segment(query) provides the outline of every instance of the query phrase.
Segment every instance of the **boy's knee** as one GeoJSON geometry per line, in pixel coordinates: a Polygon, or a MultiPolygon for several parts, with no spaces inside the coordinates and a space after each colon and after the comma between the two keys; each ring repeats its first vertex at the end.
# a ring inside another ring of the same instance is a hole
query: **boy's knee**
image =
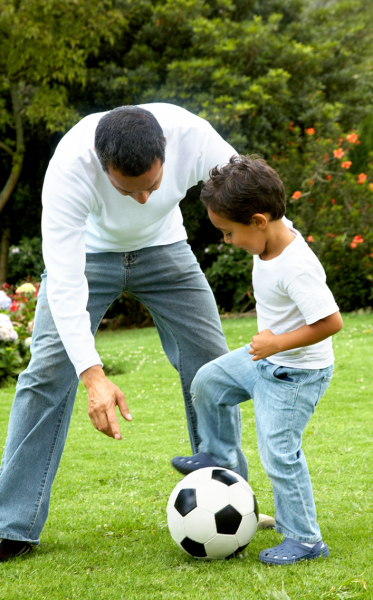
{"type": "Polygon", "coordinates": [[[207,363],[199,369],[192,382],[191,387],[191,393],[193,397],[197,397],[205,394],[206,390],[211,382],[215,379],[214,375],[216,372],[216,368],[213,363],[207,363]]]}

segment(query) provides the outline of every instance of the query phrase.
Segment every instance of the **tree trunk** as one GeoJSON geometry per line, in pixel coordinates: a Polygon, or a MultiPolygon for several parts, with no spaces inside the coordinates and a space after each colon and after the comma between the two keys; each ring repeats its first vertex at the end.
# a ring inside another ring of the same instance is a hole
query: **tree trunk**
{"type": "Polygon", "coordinates": [[[6,284],[7,277],[8,255],[9,251],[10,239],[10,228],[8,225],[3,231],[1,240],[0,249],[0,288],[5,282],[6,284]]]}
{"type": "MultiPolygon", "coordinates": [[[[9,199],[19,179],[23,163],[25,149],[24,145],[23,128],[21,116],[21,106],[18,91],[18,87],[16,83],[10,82],[10,92],[12,101],[14,120],[14,126],[16,134],[16,149],[15,151],[5,143],[0,141],[0,148],[12,156],[12,161],[11,170],[8,179],[0,193],[0,213],[9,199]]],[[[10,242],[10,222],[7,218],[0,245],[0,285],[6,282],[8,259],[8,254],[10,242]]]]}

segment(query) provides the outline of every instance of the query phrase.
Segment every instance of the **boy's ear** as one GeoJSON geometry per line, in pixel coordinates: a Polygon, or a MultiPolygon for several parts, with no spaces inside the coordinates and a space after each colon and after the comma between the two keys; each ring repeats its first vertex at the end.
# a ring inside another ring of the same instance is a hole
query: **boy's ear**
{"type": "Polygon", "coordinates": [[[252,222],[258,229],[263,230],[265,229],[269,221],[269,218],[264,214],[257,213],[252,216],[252,222]]]}

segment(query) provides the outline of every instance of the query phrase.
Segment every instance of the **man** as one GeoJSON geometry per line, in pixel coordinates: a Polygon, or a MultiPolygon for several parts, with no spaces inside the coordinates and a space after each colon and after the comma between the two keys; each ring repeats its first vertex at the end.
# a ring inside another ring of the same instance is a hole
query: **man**
{"type": "Polygon", "coordinates": [[[59,144],[47,170],[43,191],[43,250],[46,267],[39,294],[31,349],[32,358],[28,367],[19,377],[0,474],[0,560],[25,553],[40,542],[39,537],[47,517],[51,487],[61,458],[80,376],[88,392],[88,412],[94,426],[108,436],[120,441],[121,433],[115,410],[117,404],[123,418],[129,422],[132,418],[121,390],[106,378],[94,342],[94,335],[108,307],[123,290],[144,304],[152,315],[167,356],[180,375],[193,454],[199,443],[196,431],[196,420],[189,393],[191,381],[200,367],[228,351],[212,292],[186,240],[187,236],[178,204],[189,188],[201,180],[207,181],[211,167],[227,162],[235,151],[207,122],[183,109],[169,104],[151,104],[140,106],[127,106],[84,118],[66,134],[59,144]]]}

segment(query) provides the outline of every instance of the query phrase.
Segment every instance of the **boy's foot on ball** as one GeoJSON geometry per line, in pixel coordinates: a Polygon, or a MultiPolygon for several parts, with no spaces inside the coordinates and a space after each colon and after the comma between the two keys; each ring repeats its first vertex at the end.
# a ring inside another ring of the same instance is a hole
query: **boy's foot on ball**
{"type": "Polygon", "coordinates": [[[325,558],[329,556],[328,546],[321,541],[313,545],[305,545],[302,543],[286,537],[283,542],[277,546],[262,551],[259,555],[259,560],[264,563],[280,565],[291,564],[304,560],[311,560],[321,557],[325,558]]]}
{"type": "Polygon", "coordinates": [[[186,475],[202,468],[213,467],[219,467],[219,465],[206,453],[201,452],[189,457],[177,456],[173,458],[171,462],[173,467],[182,474],[186,475]]]}
{"type": "Polygon", "coordinates": [[[29,543],[21,541],[17,541],[4,539],[0,539],[0,562],[4,562],[14,557],[20,556],[26,554],[30,551],[32,547],[29,543]]]}

